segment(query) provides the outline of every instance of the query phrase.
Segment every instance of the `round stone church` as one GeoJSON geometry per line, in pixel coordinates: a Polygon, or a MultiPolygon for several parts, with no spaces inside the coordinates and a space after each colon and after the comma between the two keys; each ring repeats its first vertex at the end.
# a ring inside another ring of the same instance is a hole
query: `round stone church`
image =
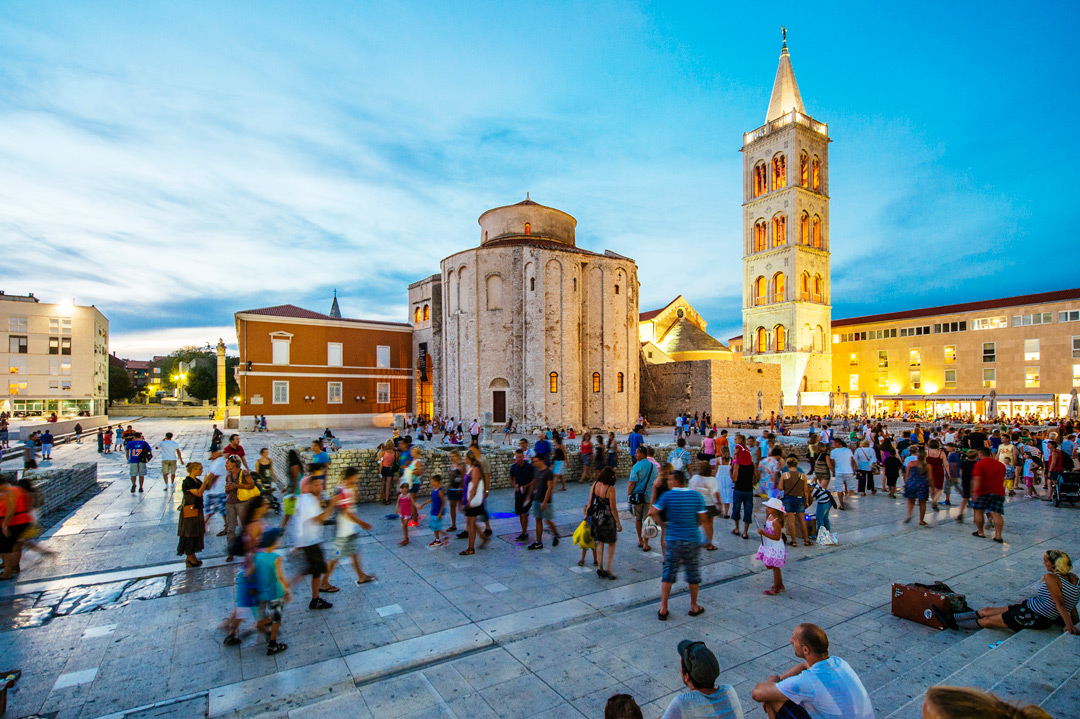
{"type": "Polygon", "coordinates": [[[522,428],[549,426],[625,430],[635,425],[639,412],[638,280],[636,262],[608,250],[601,254],[576,247],[576,219],[563,211],[534,202],[528,196],[521,202],[488,210],[479,217],[479,245],[444,258],[439,273],[408,287],[414,325],[414,357],[419,358],[418,414],[453,416],[468,422],[491,411],[494,424],[512,420],[522,428]]]}

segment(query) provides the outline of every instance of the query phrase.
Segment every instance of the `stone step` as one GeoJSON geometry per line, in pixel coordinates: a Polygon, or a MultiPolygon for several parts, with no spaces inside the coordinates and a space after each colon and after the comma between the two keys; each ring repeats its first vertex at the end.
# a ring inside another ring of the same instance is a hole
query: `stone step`
{"type": "Polygon", "coordinates": [[[915,698],[920,697],[927,687],[938,683],[961,667],[990,652],[989,646],[999,641],[1009,641],[1012,633],[996,629],[982,629],[956,641],[957,635],[946,630],[939,635],[941,642],[956,642],[949,644],[928,644],[923,642],[883,664],[879,671],[894,671],[894,678],[870,692],[873,704],[880,716],[886,716],[915,698]]]}
{"type": "MultiPolygon", "coordinates": [[[[1080,655],[1080,637],[1062,633],[1057,636],[1041,650],[1015,668],[1006,676],[998,681],[990,688],[991,692],[1004,699],[1023,704],[1039,704],[1049,698],[1077,669],[1077,659],[1080,655]]],[[[1043,633],[1055,633],[1057,629],[1050,629],[1043,633]]]]}
{"type": "MultiPolygon", "coordinates": [[[[1021,631],[1008,637],[992,649],[989,648],[963,665],[953,665],[953,671],[940,679],[921,683],[912,699],[888,714],[879,710],[888,719],[920,719],[924,691],[930,686],[938,684],[953,686],[964,686],[987,690],[1011,667],[1015,667],[1031,658],[1055,639],[1057,634],[1044,631],[1021,631]]],[[[989,630],[980,630],[979,635],[989,630]]]]}
{"type": "Polygon", "coordinates": [[[1039,705],[1052,716],[1063,718],[1075,713],[1077,704],[1080,699],[1080,669],[1072,674],[1049,696],[1039,705]]]}

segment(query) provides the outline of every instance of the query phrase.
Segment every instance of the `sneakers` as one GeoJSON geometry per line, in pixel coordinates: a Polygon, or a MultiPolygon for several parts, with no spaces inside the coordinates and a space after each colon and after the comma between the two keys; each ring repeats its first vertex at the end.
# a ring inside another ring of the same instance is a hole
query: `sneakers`
{"type": "Polygon", "coordinates": [[[138,493],[143,493],[143,487],[140,486],[138,490],[140,492],[138,493]]]}
{"type": "Polygon", "coordinates": [[[130,492],[131,493],[135,493],[135,487],[134,483],[131,487],[130,492]]]}
{"type": "Polygon", "coordinates": [[[268,656],[276,654],[286,650],[287,648],[287,644],[278,642],[277,641],[273,641],[268,643],[266,653],[268,656]]]}
{"type": "Polygon", "coordinates": [[[235,646],[240,644],[241,642],[240,638],[234,634],[230,634],[224,639],[223,644],[226,646],[235,646]]]}
{"type": "Polygon", "coordinates": [[[316,610],[327,609],[332,608],[333,604],[319,597],[312,599],[309,603],[309,610],[316,610]]]}
{"type": "Polygon", "coordinates": [[[556,548],[559,544],[560,539],[559,535],[555,535],[552,541],[552,546],[556,548]]]}
{"type": "Polygon", "coordinates": [[[524,532],[520,534],[515,538],[515,541],[521,542],[525,541],[529,538],[529,534],[525,532],[524,532]]]}
{"type": "Polygon", "coordinates": [[[542,549],[544,545],[541,541],[536,541],[529,545],[526,549],[531,550],[542,549]]]}
{"type": "Polygon", "coordinates": [[[441,540],[436,539],[429,543],[428,546],[430,548],[439,547],[437,546],[442,546],[442,544],[441,540]]]}

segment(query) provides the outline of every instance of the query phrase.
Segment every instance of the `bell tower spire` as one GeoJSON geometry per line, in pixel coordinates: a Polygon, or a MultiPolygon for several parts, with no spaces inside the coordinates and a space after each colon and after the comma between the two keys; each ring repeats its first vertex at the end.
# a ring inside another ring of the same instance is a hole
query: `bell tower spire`
{"type": "Polygon", "coordinates": [[[767,112],[766,123],[771,122],[794,109],[805,115],[805,109],[791,63],[788,48],[786,44],[786,28],[782,27],[783,40],[779,63],[773,86],[769,107],[767,112]]]}

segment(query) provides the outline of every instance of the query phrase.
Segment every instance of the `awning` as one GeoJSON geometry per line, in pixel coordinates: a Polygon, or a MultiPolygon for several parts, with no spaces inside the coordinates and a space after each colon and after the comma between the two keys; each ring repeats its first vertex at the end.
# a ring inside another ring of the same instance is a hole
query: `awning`
{"type": "MultiPolygon", "coordinates": [[[[990,401],[990,394],[978,395],[940,394],[897,394],[895,395],[874,395],[873,400],[878,401],[898,400],[905,401],[961,401],[965,402],[976,401],[990,401]]],[[[1009,394],[1007,395],[997,395],[996,398],[999,403],[1004,401],[1013,402],[1051,402],[1055,399],[1053,394],[1009,394]]]]}

